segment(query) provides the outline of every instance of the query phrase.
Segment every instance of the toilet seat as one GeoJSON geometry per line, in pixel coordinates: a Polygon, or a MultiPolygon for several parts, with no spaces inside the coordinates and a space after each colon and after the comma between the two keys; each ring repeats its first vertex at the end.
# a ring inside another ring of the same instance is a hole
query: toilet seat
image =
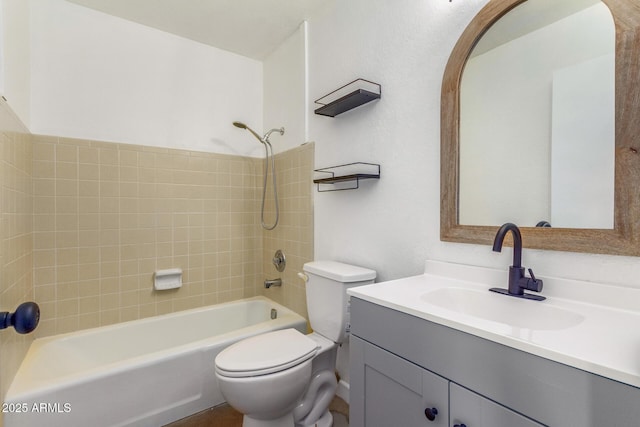
{"type": "Polygon", "coordinates": [[[251,377],[270,374],[283,371],[313,358],[318,350],[318,343],[294,329],[285,329],[259,335],[245,339],[230,346],[219,353],[215,360],[215,368],[217,373],[223,376],[237,378],[251,377]]]}

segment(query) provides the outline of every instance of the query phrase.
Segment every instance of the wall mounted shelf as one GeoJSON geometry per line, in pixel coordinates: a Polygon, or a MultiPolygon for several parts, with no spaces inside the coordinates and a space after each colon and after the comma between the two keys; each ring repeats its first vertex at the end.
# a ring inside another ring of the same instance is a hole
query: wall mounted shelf
{"type": "Polygon", "coordinates": [[[321,192],[350,190],[359,188],[360,180],[367,179],[380,179],[380,165],[371,163],[359,162],[358,162],[318,169],[315,172],[323,175],[314,179],[313,182],[317,184],[317,190],[321,192]],[[335,184],[344,184],[347,183],[349,185],[337,185],[335,184]],[[325,186],[330,184],[330,188],[325,186]]]}
{"type": "Polygon", "coordinates": [[[316,100],[315,103],[322,106],[315,110],[315,114],[333,117],[340,114],[377,99],[381,98],[381,85],[364,79],[357,79],[316,100]]]}

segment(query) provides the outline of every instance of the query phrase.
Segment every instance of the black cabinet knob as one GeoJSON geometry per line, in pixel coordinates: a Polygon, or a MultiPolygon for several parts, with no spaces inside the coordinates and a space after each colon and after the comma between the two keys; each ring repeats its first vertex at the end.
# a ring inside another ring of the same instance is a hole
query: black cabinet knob
{"type": "Polygon", "coordinates": [[[455,424],[454,427],[468,427],[464,424],[455,424]]]}
{"type": "Polygon", "coordinates": [[[424,412],[427,419],[431,421],[434,421],[438,412],[439,411],[435,408],[426,408],[424,412]]]}

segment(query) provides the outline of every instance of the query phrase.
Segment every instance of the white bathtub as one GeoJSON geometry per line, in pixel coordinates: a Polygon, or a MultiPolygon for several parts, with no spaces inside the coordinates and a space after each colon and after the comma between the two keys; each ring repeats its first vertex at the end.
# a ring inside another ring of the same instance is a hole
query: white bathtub
{"type": "Polygon", "coordinates": [[[35,340],[32,344],[9,389],[3,407],[5,427],[56,426],[74,427],[121,426],[161,426],[224,402],[214,376],[214,359],[221,350],[232,343],[249,336],[272,330],[293,327],[304,333],[307,327],[305,319],[288,309],[264,297],[256,297],[233,302],[35,340]],[[272,307],[277,310],[277,318],[272,320],[270,316],[272,307]]]}

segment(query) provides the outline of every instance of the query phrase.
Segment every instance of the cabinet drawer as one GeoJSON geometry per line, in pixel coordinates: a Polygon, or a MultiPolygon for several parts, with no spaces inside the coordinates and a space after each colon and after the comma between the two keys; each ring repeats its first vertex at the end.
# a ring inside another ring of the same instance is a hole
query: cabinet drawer
{"type": "Polygon", "coordinates": [[[468,427],[543,427],[543,425],[536,422],[492,401],[481,396],[454,383],[450,383],[450,409],[451,425],[460,425],[464,424],[468,427]]]}

